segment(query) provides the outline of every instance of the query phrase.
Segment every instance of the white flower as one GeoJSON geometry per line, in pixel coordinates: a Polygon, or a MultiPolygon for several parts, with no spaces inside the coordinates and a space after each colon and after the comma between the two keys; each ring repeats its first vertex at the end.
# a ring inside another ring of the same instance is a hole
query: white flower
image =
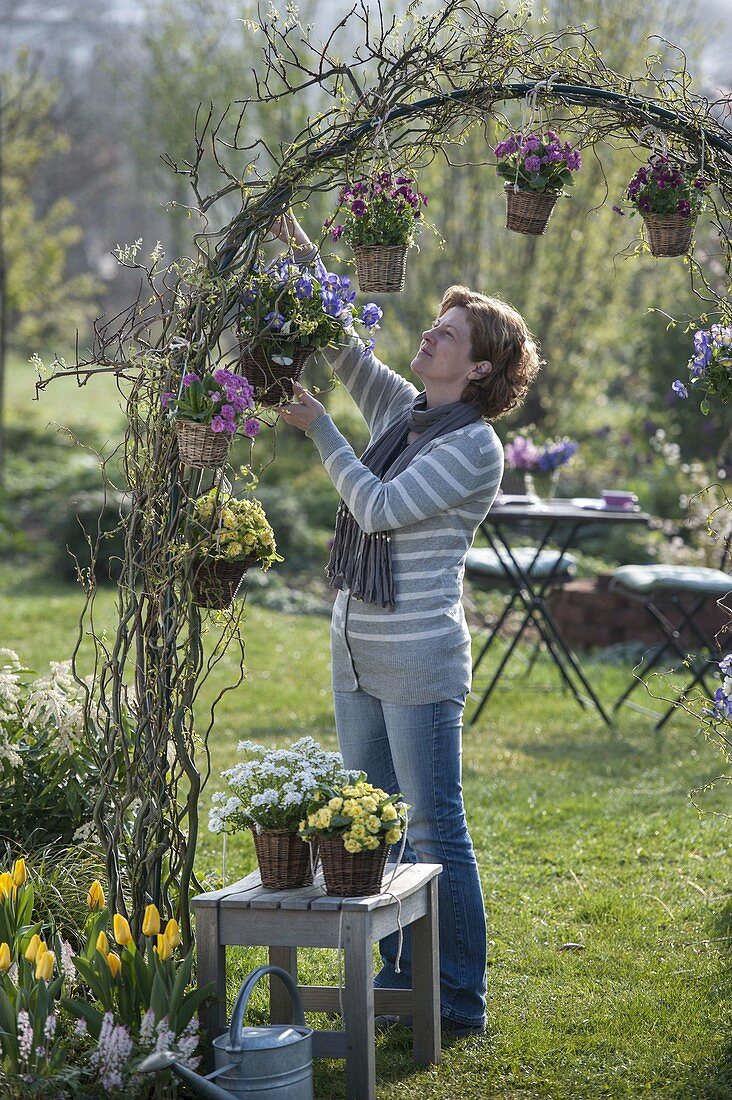
{"type": "Polygon", "coordinates": [[[123,246],[117,245],[113,250],[117,257],[118,262],[122,265],[135,264],[138,253],[142,245],[142,238],[138,238],[133,245],[127,244],[123,246]]]}

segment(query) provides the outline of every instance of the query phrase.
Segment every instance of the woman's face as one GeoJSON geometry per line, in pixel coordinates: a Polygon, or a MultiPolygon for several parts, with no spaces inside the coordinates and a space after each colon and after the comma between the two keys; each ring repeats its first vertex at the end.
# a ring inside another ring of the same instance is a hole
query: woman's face
{"type": "Polygon", "coordinates": [[[463,307],[454,306],[437,318],[430,328],[423,332],[420,347],[411,364],[411,369],[426,385],[431,382],[463,388],[471,371],[477,366],[471,355],[471,334],[467,312],[463,307]]]}

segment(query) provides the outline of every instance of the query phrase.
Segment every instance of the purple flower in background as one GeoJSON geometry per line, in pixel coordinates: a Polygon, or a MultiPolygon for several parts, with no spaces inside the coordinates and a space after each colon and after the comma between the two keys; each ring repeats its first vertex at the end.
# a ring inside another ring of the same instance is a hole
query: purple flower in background
{"type": "Polygon", "coordinates": [[[252,305],[256,300],[258,287],[256,283],[253,283],[252,285],[244,289],[241,295],[241,301],[243,305],[252,305]]]}
{"type": "Polygon", "coordinates": [[[356,199],[351,205],[351,211],[356,217],[360,217],[366,214],[366,206],[365,202],[361,199],[356,199]]]}
{"type": "Polygon", "coordinates": [[[528,172],[539,172],[541,169],[541,159],[536,156],[530,156],[525,159],[524,165],[528,172]]]}
{"type": "Polygon", "coordinates": [[[340,225],[335,225],[331,232],[331,235],[334,242],[338,241],[342,235],[344,230],[344,227],[340,225]]]}
{"type": "Polygon", "coordinates": [[[612,206],[613,213],[614,212],[622,216],[626,216],[624,211],[618,206],[614,204],[612,206]]]}
{"type": "Polygon", "coordinates": [[[505,456],[507,464],[513,468],[530,470],[537,467],[540,451],[531,440],[522,436],[516,436],[513,441],[507,444],[505,448],[505,456]]]}
{"type": "Polygon", "coordinates": [[[221,416],[216,416],[212,418],[210,426],[212,431],[216,433],[222,433],[228,430],[225,422],[221,416]]]}
{"type": "Polygon", "coordinates": [[[270,328],[274,331],[280,331],[285,323],[286,320],[284,316],[278,312],[274,311],[270,311],[264,318],[264,321],[269,324],[270,328]]]}
{"type": "Polygon", "coordinates": [[[677,379],[672,384],[671,388],[678,397],[685,399],[689,396],[687,388],[682,381],[677,379]]]}
{"type": "Polygon", "coordinates": [[[582,166],[582,162],[581,153],[578,151],[573,151],[568,153],[566,159],[567,168],[571,171],[579,171],[582,166]]]}
{"type": "Polygon", "coordinates": [[[369,303],[363,307],[361,315],[361,320],[365,327],[370,328],[378,325],[383,316],[383,310],[377,305],[373,303],[369,303]]]}
{"type": "Polygon", "coordinates": [[[499,143],[495,146],[494,152],[497,157],[502,158],[513,154],[518,151],[518,144],[515,137],[511,137],[499,143]]]}
{"type": "Polygon", "coordinates": [[[189,386],[197,382],[200,382],[200,376],[195,372],[190,372],[183,375],[182,382],[184,386],[189,386]]]}
{"type": "Polygon", "coordinates": [[[244,424],[243,429],[246,436],[253,438],[259,434],[261,427],[260,423],[255,419],[247,419],[244,424]]]}
{"type": "Polygon", "coordinates": [[[170,391],[162,392],[161,399],[161,404],[163,409],[167,409],[170,403],[175,397],[175,393],[170,391]]]}
{"type": "Polygon", "coordinates": [[[522,152],[524,155],[537,152],[540,148],[541,144],[540,140],[537,136],[532,134],[527,137],[524,142],[522,148],[522,152]]]}

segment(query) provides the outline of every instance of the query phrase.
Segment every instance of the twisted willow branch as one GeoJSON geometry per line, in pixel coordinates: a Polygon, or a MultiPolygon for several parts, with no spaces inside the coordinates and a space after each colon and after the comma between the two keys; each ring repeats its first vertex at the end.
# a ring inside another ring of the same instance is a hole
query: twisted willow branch
{"type": "Polygon", "coordinates": [[[207,658],[200,611],[190,599],[190,559],[180,549],[192,501],[202,489],[201,477],[179,467],[172,431],[161,412],[162,392],[176,389],[182,372],[237,357],[232,347],[237,301],[273,218],[294,204],[386,163],[411,173],[441,154],[450,163],[449,148],[487,120],[504,121],[500,106],[532,95],[555,124],[575,131],[580,145],[597,156],[611,144],[650,148],[649,126],[668,135],[678,160],[700,164],[719,196],[714,201],[725,272],[723,289],[713,286],[698,263],[689,264],[693,279],[701,280],[706,306],[721,311],[730,282],[729,218],[732,205],[732,145],[726,126],[730,116],[730,97],[711,104],[692,93],[684,54],[665,43],[637,78],[608,70],[585,31],[574,29],[534,37],[525,21],[484,13],[476,0],[450,0],[431,16],[411,5],[403,20],[387,20],[382,9],[356,4],[321,45],[294,18],[274,15],[252,26],[264,43],[253,77],[255,94],[220,114],[201,108],[197,115],[194,160],[169,166],[189,178],[202,228],[194,239],[197,256],[160,272],[127,256],[128,265],[143,272],[149,292],[112,324],[97,323],[92,357],[50,377],[70,376],[83,385],[97,373],[114,372],[126,397],[123,486],[130,508],[121,522],[126,542],[118,590],[118,625],[109,644],[94,622],[94,572],[82,572],[87,594],[80,631],[91,634],[95,660],[87,710],[104,782],[95,809],[95,823],[105,850],[113,905],[138,922],[148,900],[179,916],[189,940],[188,898],[193,886],[199,796],[208,771],[208,740],[219,695],[200,734],[193,715],[202,684],[230,645],[239,646],[239,674],[230,690],[242,681],[243,643],[238,615],[227,616],[207,658]],[[308,116],[295,137],[276,146],[268,113],[286,99],[307,104],[308,116]],[[218,203],[234,194],[241,195],[241,211],[221,230],[209,228],[218,203]],[[361,44],[351,44],[348,64],[335,54],[339,31],[360,30],[361,44]],[[204,195],[200,181],[211,166],[222,183],[216,192],[204,195]]]}

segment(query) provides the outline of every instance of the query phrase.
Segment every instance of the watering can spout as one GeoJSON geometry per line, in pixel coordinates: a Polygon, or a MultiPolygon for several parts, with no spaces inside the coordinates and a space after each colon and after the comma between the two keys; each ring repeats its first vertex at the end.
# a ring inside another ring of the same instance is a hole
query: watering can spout
{"type": "Polygon", "coordinates": [[[169,1051],[161,1051],[146,1057],[138,1066],[138,1072],[156,1072],[170,1068],[174,1073],[187,1083],[192,1090],[207,1100],[232,1100],[232,1093],[221,1088],[210,1080],[198,1074],[177,1062],[176,1055],[169,1051]]]}

